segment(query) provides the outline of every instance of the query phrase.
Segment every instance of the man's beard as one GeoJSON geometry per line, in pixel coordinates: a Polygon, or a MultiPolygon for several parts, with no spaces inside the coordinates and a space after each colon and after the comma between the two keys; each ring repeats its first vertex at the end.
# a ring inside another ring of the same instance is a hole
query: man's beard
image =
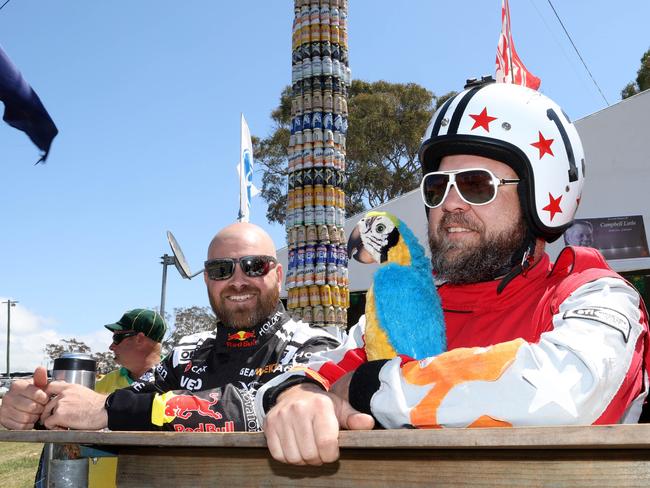
{"type": "MultiPolygon", "coordinates": [[[[254,328],[266,320],[271,315],[278,305],[279,297],[279,291],[277,287],[273,287],[267,294],[261,293],[258,295],[258,305],[251,310],[247,309],[236,311],[228,308],[225,304],[226,299],[220,296],[215,298],[209,293],[209,301],[214,312],[220,321],[228,327],[236,329],[245,329],[254,328]]],[[[237,291],[239,293],[253,292],[251,288],[245,288],[237,291]]],[[[229,290],[227,288],[221,292],[224,293],[229,290]]]]}
{"type": "Polygon", "coordinates": [[[466,284],[493,280],[507,273],[512,267],[512,259],[514,254],[523,247],[526,236],[526,224],[521,216],[511,227],[491,236],[486,235],[484,226],[477,228],[480,224],[472,221],[463,213],[450,213],[444,215],[435,232],[429,232],[429,244],[432,256],[432,267],[439,280],[452,284],[466,284]],[[440,234],[444,235],[443,226],[451,224],[471,229],[479,233],[480,239],[478,245],[460,243],[438,238],[440,234]],[[452,257],[451,252],[455,251],[452,257]]]}

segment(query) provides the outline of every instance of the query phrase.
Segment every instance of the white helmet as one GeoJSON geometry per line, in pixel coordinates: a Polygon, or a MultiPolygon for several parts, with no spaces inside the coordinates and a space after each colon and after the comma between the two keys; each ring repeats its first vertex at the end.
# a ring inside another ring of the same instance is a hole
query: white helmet
{"type": "Polygon", "coordinates": [[[519,85],[493,82],[492,78],[484,78],[478,82],[469,81],[464,91],[446,101],[435,113],[425,133],[419,152],[424,174],[438,169],[442,157],[446,155],[463,154],[479,155],[500,161],[512,167],[522,181],[518,185],[519,198],[525,218],[533,235],[549,242],[556,240],[572,222],[580,200],[585,174],[584,152],[580,138],[572,122],[557,104],[541,93],[519,85]]]}

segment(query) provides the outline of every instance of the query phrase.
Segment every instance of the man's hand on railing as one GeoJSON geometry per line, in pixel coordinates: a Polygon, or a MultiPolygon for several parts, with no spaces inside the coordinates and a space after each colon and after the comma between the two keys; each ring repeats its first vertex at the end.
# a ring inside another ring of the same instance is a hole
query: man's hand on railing
{"type": "Polygon", "coordinates": [[[35,371],[33,379],[27,380],[17,380],[13,381],[9,391],[4,395],[0,411],[0,423],[8,429],[17,430],[28,430],[33,428],[35,423],[38,421],[45,407],[49,400],[49,396],[44,389],[47,387],[47,370],[43,367],[38,367],[35,371]]]}
{"type": "Polygon", "coordinates": [[[354,430],[368,430],[374,428],[374,419],[370,416],[357,411],[347,402],[347,392],[350,374],[341,378],[332,388],[330,392],[326,392],[316,385],[305,383],[290,388],[280,394],[275,405],[266,416],[264,427],[268,447],[273,458],[281,462],[299,465],[319,465],[336,461],[339,456],[338,436],[339,428],[354,430]]]}

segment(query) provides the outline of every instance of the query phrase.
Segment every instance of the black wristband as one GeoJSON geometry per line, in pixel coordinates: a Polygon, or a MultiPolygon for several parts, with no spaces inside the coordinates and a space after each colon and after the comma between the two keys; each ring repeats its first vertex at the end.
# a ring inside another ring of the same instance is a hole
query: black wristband
{"type": "Polygon", "coordinates": [[[270,388],[265,394],[262,402],[264,411],[266,413],[275,405],[280,394],[289,388],[300,384],[309,383],[317,385],[325,390],[319,382],[308,376],[294,376],[277,386],[270,388]]]}
{"type": "Polygon", "coordinates": [[[349,402],[353,408],[363,413],[372,414],[370,403],[373,395],[378,391],[380,386],[379,373],[382,366],[389,360],[375,360],[363,364],[356,369],[351,379],[348,392],[349,402]]]}

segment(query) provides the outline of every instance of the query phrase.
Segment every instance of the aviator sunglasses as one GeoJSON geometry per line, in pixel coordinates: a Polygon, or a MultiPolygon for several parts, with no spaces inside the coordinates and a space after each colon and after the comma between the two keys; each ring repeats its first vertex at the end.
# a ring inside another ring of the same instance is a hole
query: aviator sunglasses
{"type": "Polygon", "coordinates": [[[136,331],[130,331],[126,332],[114,333],[112,338],[113,342],[113,344],[117,345],[119,344],[125,339],[129,337],[135,336],[139,333],[136,331]]]}
{"type": "Polygon", "coordinates": [[[446,198],[452,185],[456,187],[457,192],[463,201],[472,205],[485,205],[491,203],[496,198],[497,188],[503,185],[517,184],[520,179],[503,179],[496,176],[489,170],[481,168],[471,168],[459,170],[430,172],[424,175],[420,185],[421,195],[426,206],[430,208],[435,208],[441,205],[446,198]]]}
{"type": "Polygon", "coordinates": [[[236,265],[238,262],[244,274],[249,277],[261,277],[266,275],[277,263],[277,259],[271,256],[263,255],[251,255],[237,258],[218,258],[205,261],[204,265],[209,279],[214,280],[224,280],[230,278],[234,273],[236,265]]]}

